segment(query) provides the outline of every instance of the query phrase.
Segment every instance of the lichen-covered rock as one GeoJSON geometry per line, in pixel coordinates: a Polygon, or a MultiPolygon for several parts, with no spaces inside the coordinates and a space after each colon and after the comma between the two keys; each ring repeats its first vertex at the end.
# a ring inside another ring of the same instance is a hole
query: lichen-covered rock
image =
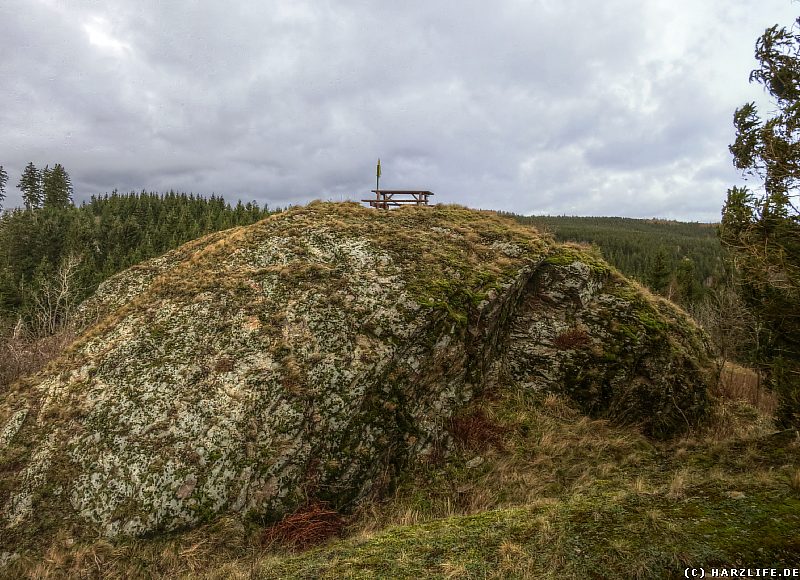
{"type": "Polygon", "coordinates": [[[679,429],[677,415],[693,422],[703,409],[707,358],[699,333],[678,312],[648,298],[597,260],[558,248],[531,229],[489,213],[450,207],[373,211],[351,204],[313,204],[278,214],[251,226],[210,235],[111,278],[81,309],[87,328],[66,353],[42,372],[15,385],[0,402],[0,552],[13,552],[67,529],[112,537],[189,527],[223,512],[274,518],[315,496],[343,510],[366,494],[377,492],[410,460],[428,453],[445,438],[447,419],[485,386],[489,372],[502,359],[516,378],[535,387],[565,387],[592,412],[644,424],[656,435],[679,429]]]}
{"type": "Polygon", "coordinates": [[[609,418],[618,423],[639,425],[649,435],[660,437],[672,435],[697,422],[706,411],[706,390],[698,387],[714,380],[716,369],[712,363],[710,346],[705,336],[684,313],[667,301],[653,296],[609,268],[606,264],[584,251],[564,246],[554,251],[531,277],[508,334],[505,362],[512,378],[530,387],[564,393],[575,400],[589,415],[609,418]]]}

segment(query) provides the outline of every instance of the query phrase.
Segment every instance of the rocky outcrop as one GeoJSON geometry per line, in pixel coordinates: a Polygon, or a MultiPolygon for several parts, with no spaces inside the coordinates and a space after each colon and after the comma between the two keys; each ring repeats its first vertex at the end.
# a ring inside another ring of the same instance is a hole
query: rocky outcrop
{"type": "Polygon", "coordinates": [[[591,413],[641,425],[659,437],[678,431],[702,415],[710,363],[702,336],[679,311],[649,297],[597,259],[576,249],[559,247],[533,230],[492,214],[451,207],[374,211],[351,204],[314,204],[279,214],[254,225],[208,236],[108,280],[82,308],[87,328],[65,354],[41,373],[16,385],[0,401],[0,552],[19,550],[66,528],[107,536],[138,535],[194,525],[226,512],[272,519],[314,497],[343,510],[367,494],[379,492],[406,465],[447,439],[447,419],[483,389],[500,360],[515,379],[531,388],[565,389],[591,413]]]}
{"type": "Polygon", "coordinates": [[[670,436],[697,422],[706,410],[706,391],[699,387],[714,381],[716,370],[710,357],[710,346],[706,337],[683,312],[667,301],[656,297],[612,271],[608,265],[584,251],[562,246],[552,252],[529,280],[509,331],[505,351],[505,363],[510,377],[529,388],[565,393],[577,402],[587,414],[641,427],[646,434],[657,437],[670,436]]]}

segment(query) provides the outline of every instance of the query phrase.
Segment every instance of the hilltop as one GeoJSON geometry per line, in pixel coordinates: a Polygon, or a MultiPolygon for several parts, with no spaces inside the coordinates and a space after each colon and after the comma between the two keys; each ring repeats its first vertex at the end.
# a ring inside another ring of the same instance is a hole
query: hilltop
{"type": "MultiPolygon", "coordinates": [[[[704,427],[715,414],[710,398],[718,373],[706,336],[680,309],[629,281],[588,249],[562,243],[497,214],[447,206],[378,212],[350,204],[316,203],[279,213],[254,224],[211,234],[111,277],[80,308],[84,330],[64,354],[39,373],[15,384],[0,400],[0,552],[6,565],[24,567],[47,550],[75,555],[78,548],[104,554],[98,535],[123,547],[159,546],[179,532],[177,543],[221,533],[245,545],[253,530],[321,505],[332,517],[362,521],[365,508],[388,496],[473,499],[450,519],[378,535],[376,541],[400,546],[433,535],[448,542],[496,540],[513,552],[534,529],[520,524],[551,511],[535,499],[555,498],[575,479],[566,459],[588,466],[580,446],[597,454],[598,464],[582,475],[585,505],[575,498],[557,512],[569,518],[604,498],[608,506],[595,512],[613,524],[613,509],[629,505],[615,493],[627,470],[661,461],[665,469],[678,464],[660,447],[704,427]],[[488,475],[506,465],[510,479],[501,485],[488,475]],[[503,501],[476,501],[481,489],[504,496],[503,501]],[[535,484],[545,472],[554,477],[555,489],[535,484]]],[[[286,574],[308,575],[318,562],[282,559],[286,574]]],[[[666,519],[692,517],[684,510],[673,511],[656,495],[652,497],[666,519]]],[[[747,435],[767,433],[769,420],[756,415],[747,435]]],[[[660,478],[641,480],[642,491],[665,484],[660,478]]],[[[342,559],[364,547],[335,547],[342,559]]],[[[781,471],[774,488],[782,490],[790,476],[781,471]]],[[[758,496],[775,513],[785,509],[758,496]]]]}

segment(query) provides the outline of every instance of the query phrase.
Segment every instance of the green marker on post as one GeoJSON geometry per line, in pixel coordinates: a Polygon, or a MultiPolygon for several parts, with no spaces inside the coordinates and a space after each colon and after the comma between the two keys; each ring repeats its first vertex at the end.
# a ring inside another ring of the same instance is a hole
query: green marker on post
{"type": "Polygon", "coordinates": [[[381,174],[381,165],[380,158],[378,158],[377,166],[376,171],[376,190],[379,190],[379,182],[381,174]]]}

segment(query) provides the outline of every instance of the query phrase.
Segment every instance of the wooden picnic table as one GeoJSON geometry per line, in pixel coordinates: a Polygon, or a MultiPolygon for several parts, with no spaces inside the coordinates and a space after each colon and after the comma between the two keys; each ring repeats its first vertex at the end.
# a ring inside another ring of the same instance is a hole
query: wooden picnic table
{"type": "Polygon", "coordinates": [[[383,209],[389,209],[390,206],[412,205],[425,206],[429,205],[429,196],[435,195],[431,191],[411,190],[387,190],[377,189],[371,191],[377,195],[374,199],[364,199],[360,201],[368,203],[373,207],[383,209]]]}

